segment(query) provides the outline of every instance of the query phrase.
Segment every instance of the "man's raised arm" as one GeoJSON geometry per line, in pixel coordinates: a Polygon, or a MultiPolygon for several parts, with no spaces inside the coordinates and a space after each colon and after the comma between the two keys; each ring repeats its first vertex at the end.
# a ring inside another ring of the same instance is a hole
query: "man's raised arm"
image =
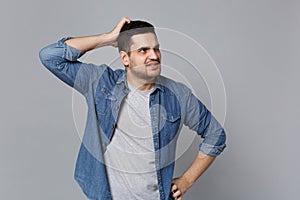
{"type": "Polygon", "coordinates": [[[131,23],[129,19],[125,17],[124,16],[114,29],[110,32],[109,33],[92,36],[73,38],[66,41],[67,44],[81,51],[85,52],[99,47],[108,46],[113,46],[117,47],[117,38],[122,27],[126,22],[131,23]]]}
{"type": "Polygon", "coordinates": [[[105,46],[117,46],[117,38],[119,34],[120,30],[124,23],[131,21],[129,19],[124,17],[111,32],[105,34],[101,34],[93,36],[80,37],[74,38],[64,38],[58,41],[57,43],[51,44],[43,48],[39,53],[40,59],[43,65],[58,78],[84,95],[85,95],[88,90],[91,83],[98,77],[102,74],[107,67],[106,65],[102,65],[98,66],[96,65],[83,63],[78,60],[84,53],[95,48],[105,46]]]}

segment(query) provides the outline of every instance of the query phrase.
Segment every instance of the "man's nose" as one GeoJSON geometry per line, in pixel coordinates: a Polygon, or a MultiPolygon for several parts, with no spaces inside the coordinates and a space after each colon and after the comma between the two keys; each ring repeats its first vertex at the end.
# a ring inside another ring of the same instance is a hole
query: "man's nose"
{"type": "Polygon", "coordinates": [[[159,54],[160,54],[159,50],[155,49],[150,49],[149,54],[149,58],[152,59],[158,59],[159,58],[159,54]]]}

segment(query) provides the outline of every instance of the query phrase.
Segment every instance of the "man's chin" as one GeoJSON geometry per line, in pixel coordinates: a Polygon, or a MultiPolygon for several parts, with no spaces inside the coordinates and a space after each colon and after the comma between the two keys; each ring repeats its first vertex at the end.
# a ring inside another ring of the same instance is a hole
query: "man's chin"
{"type": "Polygon", "coordinates": [[[160,70],[161,66],[161,64],[159,63],[155,63],[147,65],[146,64],[147,69],[152,70],[160,70]]]}
{"type": "Polygon", "coordinates": [[[159,68],[161,67],[157,68],[155,70],[151,70],[148,74],[150,78],[151,77],[155,78],[161,74],[161,69],[159,68]]]}

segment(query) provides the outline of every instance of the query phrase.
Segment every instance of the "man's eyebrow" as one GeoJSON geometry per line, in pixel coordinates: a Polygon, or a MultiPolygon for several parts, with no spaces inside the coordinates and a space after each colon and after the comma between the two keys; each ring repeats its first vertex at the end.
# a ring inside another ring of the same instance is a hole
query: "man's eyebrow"
{"type": "Polygon", "coordinates": [[[154,46],[155,49],[159,49],[160,45],[161,44],[156,44],[158,45],[154,46]]]}
{"type": "MultiPolygon", "coordinates": [[[[141,48],[140,46],[137,50],[145,49],[149,49],[152,47],[148,46],[143,46],[141,48]]],[[[156,45],[152,48],[157,49],[161,46],[158,44],[156,45]]]]}
{"type": "Polygon", "coordinates": [[[150,47],[148,46],[141,46],[143,47],[139,47],[138,50],[145,49],[150,49],[150,47]]]}

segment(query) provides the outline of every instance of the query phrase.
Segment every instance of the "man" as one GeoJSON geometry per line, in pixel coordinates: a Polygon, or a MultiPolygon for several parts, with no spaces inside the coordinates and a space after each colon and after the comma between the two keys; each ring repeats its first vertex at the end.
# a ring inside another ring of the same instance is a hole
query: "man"
{"type": "Polygon", "coordinates": [[[105,199],[181,199],[186,192],[212,163],[216,156],[220,154],[225,147],[225,132],[221,126],[201,102],[191,92],[185,85],[174,81],[160,75],[161,69],[161,54],[156,34],[153,25],[143,21],[133,21],[124,17],[111,32],[93,36],[70,38],[65,38],[40,50],[41,61],[50,71],[60,79],[83,94],[88,104],[88,114],[85,132],[79,152],[74,177],[88,198],[96,200],[105,199]],[[180,131],[183,124],[195,131],[205,140],[199,145],[199,154],[190,167],[179,178],[173,178],[176,142],[180,131]],[[86,52],[102,46],[118,46],[120,57],[125,69],[113,70],[105,64],[99,66],[83,63],[77,60],[86,52]]]}

